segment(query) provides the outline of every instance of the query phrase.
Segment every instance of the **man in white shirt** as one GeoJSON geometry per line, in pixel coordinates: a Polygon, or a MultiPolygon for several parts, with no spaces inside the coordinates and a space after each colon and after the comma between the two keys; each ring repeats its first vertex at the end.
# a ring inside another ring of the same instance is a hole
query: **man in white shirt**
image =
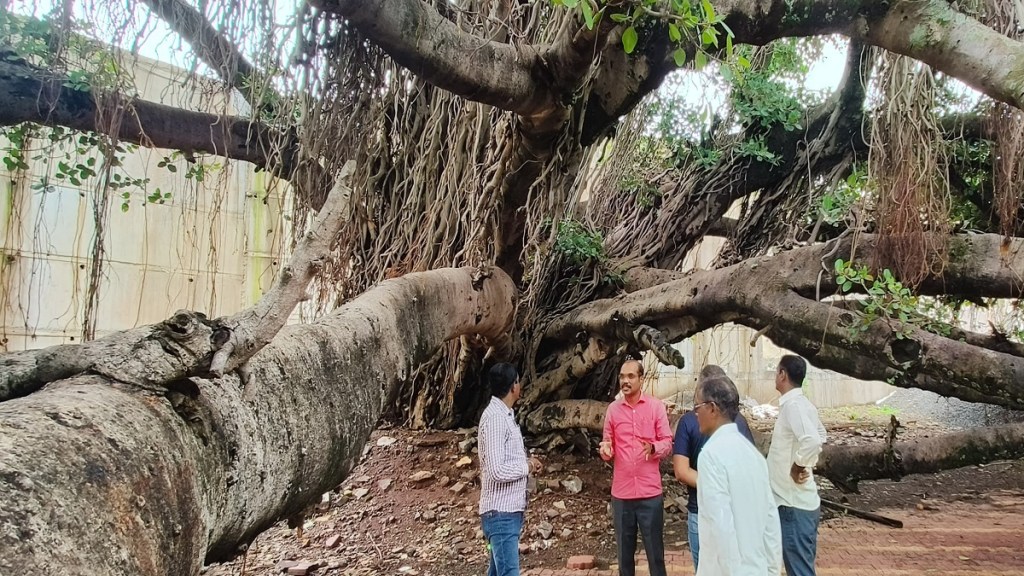
{"type": "Polygon", "coordinates": [[[781,394],[779,415],[774,428],[768,458],[768,465],[772,488],[777,504],[782,533],[783,558],[787,576],[814,576],[818,525],[820,517],[820,500],[812,472],[826,439],[826,433],[814,405],[804,395],[801,387],[806,373],[806,362],[798,356],[786,355],[780,359],[775,378],[776,388],[781,394]]]}
{"type": "Polygon", "coordinates": [[[739,402],[738,392],[730,380],[718,376],[699,381],[693,407],[701,434],[709,437],[701,452],[700,459],[699,486],[697,491],[700,557],[696,576],[778,576],[781,560],[780,527],[776,504],[770,488],[766,461],[749,440],[740,433],[735,423],[739,402]]]}

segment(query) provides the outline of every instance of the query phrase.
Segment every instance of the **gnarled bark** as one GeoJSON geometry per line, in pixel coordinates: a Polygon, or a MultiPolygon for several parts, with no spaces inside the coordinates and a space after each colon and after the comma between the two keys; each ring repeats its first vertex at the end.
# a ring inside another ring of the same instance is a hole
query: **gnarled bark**
{"type": "MultiPolygon", "coordinates": [[[[851,244],[838,242],[790,250],[774,256],[750,259],[744,263],[712,271],[696,271],[665,283],[614,298],[588,303],[550,323],[544,336],[551,354],[562,353],[558,343],[597,338],[620,343],[623,328],[646,324],[660,330],[673,342],[713,326],[730,321],[754,328],[777,344],[805,356],[815,366],[834,369],[851,376],[872,380],[888,380],[899,386],[917,387],[970,401],[988,402],[1016,408],[1024,407],[1024,360],[1012,353],[982,347],[932,333],[893,318],[869,318],[850,310],[814,300],[837,292],[831,269],[836,258],[850,259],[851,244]]],[[[1024,287],[1019,281],[1016,262],[1024,255],[1024,240],[1016,239],[1006,246],[998,235],[970,235],[951,238],[956,260],[944,269],[942,276],[926,279],[923,285],[950,295],[1020,298],[1024,287]]],[[[858,259],[869,261],[875,244],[873,236],[861,234],[855,253],[858,259]]]]}
{"type": "Polygon", "coordinates": [[[58,381],[29,396],[0,403],[0,526],[0,571],[33,575],[59,574],[192,575],[203,562],[229,557],[275,520],[298,511],[340,481],[355,464],[391,390],[448,339],[471,332],[495,339],[510,329],[515,289],[508,277],[495,269],[487,278],[477,278],[476,269],[447,269],[407,276],[384,283],[315,324],[288,327],[248,362],[252,378],[243,397],[240,379],[233,373],[217,379],[189,378],[191,390],[157,392],[89,373],[58,381]]]}

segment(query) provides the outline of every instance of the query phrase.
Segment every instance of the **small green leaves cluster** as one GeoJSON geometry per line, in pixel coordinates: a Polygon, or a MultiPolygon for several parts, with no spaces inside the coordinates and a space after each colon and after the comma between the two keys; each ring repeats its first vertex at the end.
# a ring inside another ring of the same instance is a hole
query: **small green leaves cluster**
{"type": "MultiPolygon", "coordinates": [[[[203,182],[208,175],[220,170],[224,166],[220,163],[204,163],[196,161],[193,157],[188,157],[184,177],[188,180],[193,180],[196,182],[203,182]]],[[[177,162],[186,156],[180,151],[175,151],[171,155],[163,157],[157,164],[158,168],[163,168],[172,173],[177,173],[178,169],[177,162]]]]}
{"type": "MultiPolygon", "coordinates": [[[[655,0],[639,0],[632,2],[610,2],[606,0],[551,0],[553,5],[579,10],[588,29],[593,29],[605,14],[614,22],[624,25],[621,40],[624,51],[628,54],[632,54],[638,45],[639,35],[638,30],[648,18],[665,23],[670,41],[675,45],[673,56],[676,65],[682,67],[686,62],[688,46],[694,45],[698,48],[694,58],[695,69],[702,69],[709,62],[708,50],[725,48],[727,59],[733,56],[733,34],[722,17],[717,14],[709,0],[670,0],[666,2],[655,0]]],[[[750,63],[743,57],[739,64],[749,69],[750,63]]]]}
{"type": "Polygon", "coordinates": [[[558,223],[557,228],[554,248],[566,258],[571,265],[578,267],[583,267],[589,264],[602,262],[605,258],[602,235],[598,231],[590,229],[584,224],[576,220],[566,219],[558,223]]]}
{"type": "Polygon", "coordinates": [[[843,220],[849,212],[851,207],[862,197],[868,181],[867,173],[856,165],[846,179],[823,194],[820,200],[820,210],[824,223],[835,224],[843,220]]]}
{"type": "Polygon", "coordinates": [[[922,300],[894,276],[890,269],[884,269],[876,276],[865,266],[838,259],[834,263],[836,282],[841,292],[848,293],[855,291],[864,293],[866,297],[863,304],[861,322],[854,329],[860,331],[866,331],[872,322],[878,319],[886,319],[901,322],[895,331],[897,339],[909,337],[911,328],[915,327],[948,337],[952,331],[952,325],[948,322],[925,313],[926,309],[935,306],[934,302],[922,300]]]}

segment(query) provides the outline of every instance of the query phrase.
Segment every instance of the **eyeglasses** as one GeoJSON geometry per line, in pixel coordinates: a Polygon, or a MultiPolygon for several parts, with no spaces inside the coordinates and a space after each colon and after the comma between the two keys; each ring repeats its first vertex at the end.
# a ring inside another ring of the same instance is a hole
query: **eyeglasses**
{"type": "Polygon", "coordinates": [[[693,410],[695,412],[701,407],[702,407],[709,404],[717,404],[713,401],[706,401],[694,405],[693,410]]]}

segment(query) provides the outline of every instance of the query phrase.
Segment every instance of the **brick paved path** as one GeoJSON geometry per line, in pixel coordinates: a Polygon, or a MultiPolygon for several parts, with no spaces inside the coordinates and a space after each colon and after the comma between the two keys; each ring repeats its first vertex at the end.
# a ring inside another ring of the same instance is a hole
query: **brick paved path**
{"type": "MultiPolygon", "coordinates": [[[[880,511],[885,515],[903,520],[904,528],[896,529],[853,518],[838,518],[826,522],[820,529],[817,568],[819,576],[1024,576],[1024,498],[1018,493],[974,504],[963,502],[940,504],[938,510],[914,510],[880,511]]],[[[568,570],[563,566],[529,569],[523,576],[613,576],[618,573],[612,569],[568,570]]],[[[669,576],[693,575],[693,569],[688,549],[670,549],[666,555],[669,576]]],[[[638,561],[638,574],[648,574],[645,561],[641,557],[638,561]]],[[[578,551],[592,555],[597,551],[578,551]]]]}

